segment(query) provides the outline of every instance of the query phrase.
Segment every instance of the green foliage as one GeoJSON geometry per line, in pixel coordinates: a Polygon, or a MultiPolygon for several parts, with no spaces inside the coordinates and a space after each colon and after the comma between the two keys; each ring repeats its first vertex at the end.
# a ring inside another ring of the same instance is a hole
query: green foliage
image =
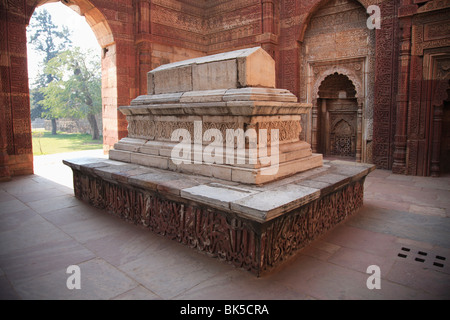
{"type": "Polygon", "coordinates": [[[56,118],[64,117],[73,118],[85,118],[90,114],[94,115],[101,112],[101,69],[98,61],[89,61],[87,57],[92,56],[92,52],[84,53],[78,48],[74,48],[60,53],[48,62],[45,69],[45,73],[51,75],[53,81],[39,90],[44,96],[42,104],[51,115],[56,118]]]}
{"type": "MultiPolygon", "coordinates": [[[[71,46],[70,33],[66,27],[60,28],[53,23],[51,16],[47,10],[43,9],[44,10],[37,10],[33,15],[30,21],[30,24],[27,30],[28,42],[29,45],[42,56],[43,62],[42,67],[45,65],[60,52],[66,50],[71,46]]],[[[49,119],[53,117],[51,112],[43,104],[44,95],[41,91],[41,88],[45,87],[53,80],[52,75],[41,71],[32,85],[33,89],[30,90],[31,98],[31,119],[42,118],[49,119]]]]}
{"type": "Polygon", "coordinates": [[[43,71],[38,76],[34,84],[34,88],[30,90],[31,99],[31,119],[40,118],[52,119],[52,133],[56,134],[56,118],[87,118],[91,126],[93,134],[92,139],[99,139],[99,130],[94,116],[101,112],[101,70],[99,59],[91,61],[91,57],[98,57],[92,52],[83,52],[78,48],[71,48],[70,33],[66,27],[60,28],[54,24],[48,11],[44,9],[35,13],[32,17],[28,31],[29,42],[35,50],[43,55],[43,71]]]}
{"type": "Polygon", "coordinates": [[[34,49],[43,55],[43,62],[45,64],[53,58],[60,52],[68,49],[71,44],[70,33],[66,26],[61,29],[53,23],[51,16],[48,11],[44,9],[44,10],[35,12],[32,17],[30,22],[29,37],[28,43],[32,45],[34,49]]]}
{"type": "Polygon", "coordinates": [[[34,120],[37,118],[44,118],[49,119],[49,114],[48,116],[45,112],[45,108],[42,104],[42,100],[44,99],[44,95],[43,94],[40,90],[40,88],[31,88],[30,91],[30,95],[31,115],[31,119],[34,120]]]}

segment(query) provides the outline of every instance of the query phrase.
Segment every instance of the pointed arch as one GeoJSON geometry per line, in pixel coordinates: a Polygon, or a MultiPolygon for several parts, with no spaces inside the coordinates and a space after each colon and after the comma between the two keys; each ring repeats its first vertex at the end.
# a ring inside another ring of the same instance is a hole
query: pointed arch
{"type": "MultiPolygon", "coordinates": [[[[119,139],[126,135],[126,121],[123,115],[117,110],[120,103],[125,103],[120,101],[129,101],[129,89],[127,93],[126,88],[119,88],[118,83],[127,81],[120,79],[129,77],[123,70],[120,76],[117,61],[121,57],[118,57],[116,40],[109,21],[104,13],[106,9],[94,5],[95,1],[85,0],[38,0],[30,15],[30,18],[36,7],[49,3],[53,3],[60,2],[80,15],[85,17],[87,23],[92,30],[102,50],[101,60],[102,76],[102,99],[103,147],[106,154],[119,139]],[[122,90],[125,94],[118,92],[122,90]]],[[[122,58],[121,60],[127,60],[122,58]]]]}
{"type": "Polygon", "coordinates": [[[102,12],[97,8],[88,0],[38,0],[32,8],[28,16],[28,21],[30,20],[33,13],[36,8],[45,4],[54,3],[60,2],[68,7],[80,15],[85,17],[87,23],[88,23],[96,37],[99,44],[102,48],[104,48],[114,43],[113,33],[106,18],[102,12]]]}

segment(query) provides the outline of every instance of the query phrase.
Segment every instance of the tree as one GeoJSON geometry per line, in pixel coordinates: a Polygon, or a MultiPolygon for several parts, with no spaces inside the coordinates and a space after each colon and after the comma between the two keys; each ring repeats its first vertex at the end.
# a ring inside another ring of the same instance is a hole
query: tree
{"type": "Polygon", "coordinates": [[[44,72],[51,76],[53,80],[48,86],[40,89],[44,97],[42,104],[47,108],[51,108],[53,116],[58,117],[87,118],[92,130],[92,138],[95,140],[99,139],[99,131],[95,115],[101,112],[101,70],[99,61],[89,61],[88,58],[95,55],[90,51],[84,54],[79,48],[65,51],[59,54],[48,62],[44,72]]]}
{"type": "MultiPolygon", "coordinates": [[[[35,12],[31,18],[28,35],[29,36],[28,43],[33,46],[33,48],[43,56],[43,64],[44,66],[61,52],[68,49],[71,44],[71,40],[69,39],[70,33],[66,26],[61,29],[53,23],[51,16],[47,10],[43,9],[43,10],[35,12]]],[[[50,119],[52,120],[52,134],[56,134],[56,117],[52,114],[51,109],[46,109],[41,102],[43,97],[39,89],[32,89],[30,93],[31,95],[31,111],[32,119],[38,118],[38,117],[50,119]]],[[[53,79],[53,75],[42,72],[41,71],[33,87],[40,88],[47,86],[53,79]]]]}

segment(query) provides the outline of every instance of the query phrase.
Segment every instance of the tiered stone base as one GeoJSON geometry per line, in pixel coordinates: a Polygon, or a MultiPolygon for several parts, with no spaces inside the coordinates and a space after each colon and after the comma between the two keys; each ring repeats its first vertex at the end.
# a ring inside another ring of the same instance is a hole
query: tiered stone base
{"type": "Polygon", "coordinates": [[[284,262],[298,250],[358,210],[363,205],[363,185],[365,177],[374,167],[354,164],[348,166],[341,163],[327,165],[322,168],[288,178],[285,183],[279,182],[260,188],[225,185],[216,179],[201,178],[102,159],[84,159],[77,161],[63,161],[73,169],[75,196],[98,208],[103,209],[123,219],[217,258],[249,271],[259,276],[284,262]],[[286,202],[281,207],[278,202],[264,213],[251,203],[252,197],[261,195],[265,198],[271,194],[286,202]],[[296,200],[288,194],[292,188],[300,188],[309,192],[299,193],[296,200]],[[214,192],[201,194],[204,188],[210,188],[214,192]],[[235,194],[242,191],[247,194],[242,197],[235,194]],[[219,194],[214,188],[225,190],[219,194]],[[231,193],[227,194],[227,188],[231,193]]]}

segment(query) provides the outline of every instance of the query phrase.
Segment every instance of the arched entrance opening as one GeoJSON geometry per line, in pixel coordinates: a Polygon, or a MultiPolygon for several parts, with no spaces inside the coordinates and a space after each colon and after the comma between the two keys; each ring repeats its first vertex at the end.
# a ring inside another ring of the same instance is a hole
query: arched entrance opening
{"type": "MultiPolygon", "coordinates": [[[[28,83],[26,32],[26,28],[36,7],[54,1],[42,0],[2,2],[0,6],[0,25],[2,32],[0,44],[0,72],[1,76],[0,99],[0,180],[8,180],[13,176],[33,173],[33,164],[32,141],[30,110],[30,97],[28,83]]],[[[134,68],[129,67],[117,68],[117,60],[127,61],[134,57],[133,45],[126,37],[123,29],[128,30],[133,23],[129,12],[113,15],[112,20],[120,20],[121,24],[110,25],[108,18],[101,12],[108,10],[103,2],[99,2],[101,7],[97,7],[87,0],[62,0],[63,4],[67,5],[80,14],[85,16],[87,22],[93,30],[102,49],[102,102],[104,151],[108,151],[117,141],[126,135],[126,119],[118,110],[118,106],[129,103],[130,97],[135,95],[134,89],[134,83],[129,79],[133,77],[134,68]],[[128,86],[119,86],[119,83],[128,83],[128,86]]]]}
{"type": "MultiPolygon", "coordinates": [[[[97,39],[102,51],[101,56],[102,82],[102,105],[103,141],[104,151],[107,152],[117,140],[116,133],[118,124],[117,123],[117,73],[115,47],[115,43],[112,31],[104,15],[88,0],[62,0],[61,3],[67,6],[78,14],[85,17],[86,21],[91,28],[97,39]]],[[[44,1],[39,2],[36,7],[49,3],[59,1],[44,1]]]]}
{"type": "Polygon", "coordinates": [[[27,47],[31,114],[33,137],[33,155],[39,155],[58,152],[74,151],[79,148],[102,148],[101,79],[101,48],[91,28],[87,23],[85,18],[59,2],[42,5],[35,9],[27,29],[27,47]],[[87,142],[71,143],[62,137],[76,137],[72,134],[83,134],[90,135],[91,139],[83,136],[77,136],[87,142]],[[39,143],[44,135],[44,143],[39,143]]]}
{"type": "Polygon", "coordinates": [[[317,104],[318,108],[316,133],[317,131],[317,151],[327,156],[338,157],[356,160],[357,149],[360,149],[358,135],[358,123],[361,121],[358,118],[358,106],[355,87],[350,79],[345,75],[335,72],[324,79],[319,86],[317,104]]]}

